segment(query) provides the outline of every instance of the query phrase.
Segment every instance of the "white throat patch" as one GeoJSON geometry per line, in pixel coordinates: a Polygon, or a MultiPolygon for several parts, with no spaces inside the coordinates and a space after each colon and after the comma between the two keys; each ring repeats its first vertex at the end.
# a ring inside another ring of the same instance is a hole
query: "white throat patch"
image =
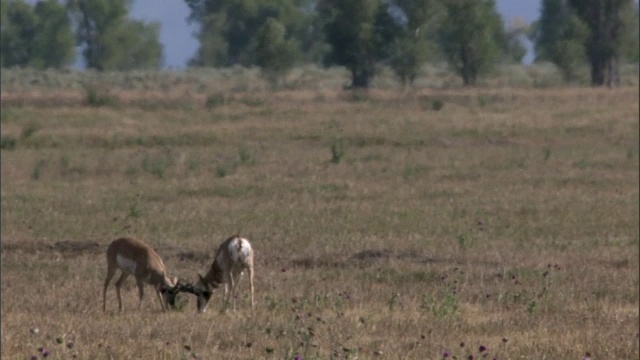
{"type": "Polygon", "coordinates": [[[119,267],[124,271],[130,274],[134,275],[136,270],[137,264],[136,262],[118,254],[116,257],[117,262],[119,267]]]}

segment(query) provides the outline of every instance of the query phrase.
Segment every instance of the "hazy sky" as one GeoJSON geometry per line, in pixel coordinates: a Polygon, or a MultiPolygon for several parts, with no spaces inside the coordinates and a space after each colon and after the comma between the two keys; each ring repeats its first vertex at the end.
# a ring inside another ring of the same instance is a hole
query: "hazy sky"
{"type": "MultiPolygon", "coordinates": [[[[198,46],[197,40],[192,36],[196,28],[188,24],[186,20],[189,14],[189,10],[184,0],[135,0],[131,13],[131,17],[147,21],[159,21],[161,25],[160,41],[164,44],[164,64],[166,68],[170,67],[180,69],[185,68],[187,60],[193,56],[198,46]]],[[[507,24],[517,17],[522,17],[526,22],[530,23],[538,18],[541,0],[497,0],[497,9],[507,24]]],[[[525,59],[525,63],[530,63],[534,57],[530,52],[525,59]]]]}

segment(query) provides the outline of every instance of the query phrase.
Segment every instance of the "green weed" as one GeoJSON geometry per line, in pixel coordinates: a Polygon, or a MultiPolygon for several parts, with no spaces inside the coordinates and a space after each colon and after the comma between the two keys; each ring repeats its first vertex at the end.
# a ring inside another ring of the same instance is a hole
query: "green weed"
{"type": "Polygon", "coordinates": [[[155,155],[148,155],[143,158],[141,166],[144,171],[153,175],[161,179],[165,177],[166,172],[173,164],[173,158],[168,154],[159,154],[155,155]]]}
{"type": "Polygon", "coordinates": [[[435,318],[440,319],[448,319],[453,317],[457,314],[459,309],[458,298],[453,294],[447,293],[442,301],[438,301],[428,294],[425,294],[423,297],[421,306],[422,310],[429,311],[435,318]]]}
{"type": "Polygon", "coordinates": [[[3,135],[0,139],[0,147],[1,149],[12,150],[16,148],[17,142],[14,136],[8,135],[3,135]]]}
{"type": "Polygon", "coordinates": [[[206,100],[206,108],[208,109],[212,109],[225,105],[226,101],[224,94],[220,93],[216,93],[208,96],[206,100]]]}
{"type": "Polygon", "coordinates": [[[42,174],[47,163],[47,161],[43,159],[40,159],[36,164],[33,169],[31,174],[31,178],[34,180],[39,180],[42,176],[42,174]]]}
{"type": "Polygon", "coordinates": [[[436,111],[440,111],[444,106],[444,102],[442,99],[436,98],[430,100],[430,106],[431,110],[436,111]]]}
{"type": "Polygon", "coordinates": [[[111,106],[113,107],[119,104],[118,98],[103,91],[93,86],[88,86],[85,88],[86,92],[85,101],[87,105],[94,107],[111,106]]]}
{"type": "Polygon", "coordinates": [[[40,126],[38,124],[34,123],[29,123],[29,124],[25,126],[22,130],[21,135],[21,139],[27,139],[31,137],[35,132],[39,130],[40,126]]]}
{"type": "Polygon", "coordinates": [[[134,204],[130,206],[127,213],[127,217],[130,218],[139,218],[142,214],[142,210],[135,204],[134,204]]]}
{"type": "Polygon", "coordinates": [[[254,159],[253,151],[246,145],[245,144],[241,144],[238,150],[240,163],[245,165],[249,165],[254,164],[255,160],[254,159]]]}
{"type": "Polygon", "coordinates": [[[331,162],[335,164],[336,164],[340,163],[343,159],[345,155],[346,151],[346,147],[344,139],[340,138],[334,138],[331,145],[331,162]]]}

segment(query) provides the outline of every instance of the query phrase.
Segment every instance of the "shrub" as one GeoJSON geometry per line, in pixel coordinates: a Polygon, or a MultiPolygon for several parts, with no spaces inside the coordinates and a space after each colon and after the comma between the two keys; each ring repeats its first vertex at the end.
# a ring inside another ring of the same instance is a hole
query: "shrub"
{"type": "Polygon", "coordinates": [[[254,157],[252,151],[245,145],[243,144],[239,146],[239,155],[240,163],[243,164],[247,165],[255,163],[254,162],[254,157]]]}
{"type": "Polygon", "coordinates": [[[366,91],[355,90],[351,91],[351,92],[349,100],[353,102],[363,102],[369,100],[369,97],[366,91]]]}
{"type": "Polygon", "coordinates": [[[432,99],[430,102],[430,106],[432,110],[437,111],[441,110],[442,109],[444,105],[444,101],[442,99],[436,98],[437,99],[432,99]]]}
{"type": "Polygon", "coordinates": [[[22,139],[26,139],[32,136],[39,128],[39,126],[38,125],[34,123],[31,123],[27,125],[22,129],[21,136],[22,139]]]}
{"type": "Polygon", "coordinates": [[[331,147],[331,151],[332,155],[331,162],[336,164],[340,162],[344,156],[346,151],[344,141],[342,138],[335,138],[332,143],[331,147]]]}
{"type": "Polygon", "coordinates": [[[421,96],[418,100],[418,104],[422,110],[427,111],[431,110],[433,111],[437,111],[441,110],[444,106],[445,102],[442,98],[435,98],[428,96],[421,96]]]}
{"type": "Polygon", "coordinates": [[[161,179],[164,178],[165,173],[168,168],[172,165],[173,161],[169,155],[159,155],[154,157],[148,156],[144,158],[142,162],[142,166],[143,170],[156,176],[161,179]]]}
{"type": "Polygon", "coordinates": [[[86,86],[86,101],[87,105],[95,107],[108,106],[118,106],[118,99],[114,96],[103,92],[99,90],[92,86],[86,86]]]}
{"type": "Polygon", "coordinates": [[[31,176],[33,180],[38,180],[41,178],[42,174],[43,171],[46,164],[46,162],[45,160],[41,160],[39,161],[38,161],[32,172],[32,176],[31,176]]]}
{"type": "Polygon", "coordinates": [[[216,172],[217,176],[221,178],[226,176],[230,174],[231,170],[230,166],[227,164],[223,164],[218,164],[216,167],[216,172]]]}
{"type": "Polygon", "coordinates": [[[11,150],[15,149],[15,148],[17,144],[15,137],[8,135],[6,136],[2,136],[0,140],[0,148],[3,149],[11,150]]]}
{"type": "Polygon", "coordinates": [[[219,93],[215,93],[208,96],[206,102],[206,108],[208,109],[212,109],[221,106],[225,104],[225,98],[223,94],[219,93]]]}

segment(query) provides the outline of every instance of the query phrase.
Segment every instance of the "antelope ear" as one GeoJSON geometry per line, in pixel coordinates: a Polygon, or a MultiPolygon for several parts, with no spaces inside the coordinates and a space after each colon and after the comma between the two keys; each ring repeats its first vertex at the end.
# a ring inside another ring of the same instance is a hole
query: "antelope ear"
{"type": "Polygon", "coordinates": [[[172,284],[174,287],[178,285],[180,281],[177,277],[174,276],[172,280],[172,284]]]}
{"type": "Polygon", "coordinates": [[[202,285],[206,285],[206,283],[204,279],[201,274],[198,274],[199,280],[202,285]]]}

